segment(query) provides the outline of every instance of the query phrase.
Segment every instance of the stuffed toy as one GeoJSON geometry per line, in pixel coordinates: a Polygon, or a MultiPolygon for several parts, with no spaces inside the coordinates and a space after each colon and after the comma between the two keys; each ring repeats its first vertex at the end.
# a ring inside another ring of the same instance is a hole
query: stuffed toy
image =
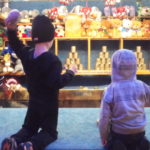
{"type": "Polygon", "coordinates": [[[14,72],[14,73],[19,72],[23,73],[24,71],[22,64],[20,59],[17,59],[15,63],[14,72]]]}
{"type": "Polygon", "coordinates": [[[68,14],[68,10],[66,6],[61,6],[59,7],[58,8],[58,14],[57,19],[58,19],[62,22],[66,21],[64,20],[65,18],[68,14]]]}
{"type": "Polygon", "coordinates": [[[121,36],[124,38],[131,37],[132,35],[132,30],[131,29],[132,25],[132,21],[128,19],[123,19],[122,27],[120,28],[121,32],[121,36]]]}
{"type": "Polygon", "coordinates": [[[65,33],[64,28],[65,27],[61,25],[57,25],[55,31],[55,37],[64,37],[65,33]]]}
{"type": "Polygon", "coordinates": [[[40,14],[39,10],[35,9],[31,10],[30,10],[28,14],[29,14],[29,18],[34,18],[40,14]]]}
{"type": "Polygon", "coordinates": [[[114,6],[116,4],[116,0],[105,0],[105,6],[114,6]]]}
{"type": "Polygon", "coordinates": [[[20,12],[21,18],[20,17],[20,22],[26,23],[24,22],[29,23],[31,22],[30,19],[32,17],[32,13],[31,15],[32,11],[24,10],[20,12]],[[30,16],[31,16],[31,17],[30,18],[30,16]]]}
{"type": "Polygon", "coordinates": [[[21,86],[16,79],[12,78],[10,78],[6,80],[5,84],[9,91],[10,90],[14,92],[15,92],[17,89],[18,91],[21,86]]]}
{"type": "Polygon", "coordinates": [[[0,38],[0,47],[2,47],[4,42],[3,38],[1,36],[0,38]]]}
{"type": "Polygon", "coordinates": [[[138,14],[140,16],[150,16],[150,7],[139,7],[138,14]]]}
{"type": "Polygon", "coordinates": [[[0,25],[0,47],[3,47],[4,43],[4,38],[6,38],[5,30],[3,25],[0,25]]]}
{"type": "Polygon", "coordinates": [[[73,8],[70,12],[70,13],[74,13],[80,15],[82,15],[82,12],[81,11],[83,7],[79,5],[78,5],[74,7],[73,8]]]}
{"type": "Polygon", "coordinates": [[[150,37],[150,20],[143,20],[142,25],[142,30],[141,28],[143,36],[146,37],[150,37]]]}
{"type": "Polygon", "coordinates": [[[86,37],[87,35],[86,30],[83,26],[81,29],[81,35],[82,37],[86,37]]]}
{"type": "Polygon", "coordinates": [[[8,53],[4,55],[4,66],[3,71],[4,73],[13,72],[14,70],[12,66],[11,55],[8,53]]]}
{"type": "Polygon", "coordinates": [[[59,3],[66,5],[68,5],[75,0],[59,0],[59,3]]]}
{"type": "Polygon", "coordinates": [[[81,11],[84,15],[87,19],[90,13],[91,13],[92,9],[91,7],[83,7],[81,10],[81,11]]]}
{"type": "Polygon", "coordinates": [[[86,30],[87,34],[87,36],[93,37],[97,37],[98,35],[99,30],[100,26],[100,22],[98,21],[91,21],[91,24],[90,24],[88,29],[86,30]]]}
{"type": "Polygon", "coordinates": [[[1,12],[2,12],[1,15],[3,18],[7,18],[8,15],[11,9],[8,7],[4,7],[6,6],[2,7],[1,12]]]}
{"type": "Polygon", "coordinates": [[[2,94],[0,91],[0,96],[1,99],[10,100],[28,100],[29,98],[29,94],[26,88],[25,88],[14,78],[5,78],[4,76],[0,78],[0,90],[1,92],[2,90],[2,94]]]}
{"type": "Polygon", "coordinates": [[[78,5],[74,7],[73,8],[70,12],[70,13],[74,13],[80,16],[81,16],[81,22],[84,24],[86,20],[87,17],[86,16],[84,12],[83,11],[83,7],[79,5],[78,5]]]}
{"type": "Polygon", "coordinates": [[[69,5],[70,1],[68,0],[59,0],[59,3],[66,5],[69,5]]]}
{"type": "Polygon", "coordinates": [[[128,16],[129,16],[130,8],[129,6],[121,6],[123,7],[113,8],[112,9],[112,13],[113,17],[120,18],[120,19],[125,18],[128,16]]]}
{"type": "Polygon", "coordinates": [[[88,18],[92,20],[99,21],[101,20],[102,12],[96,7],[92,7],[90,12],[88,18]]]}
{"type": "Polygon", "coordinates": [[[92,31],[90,30],[89,29],[92,21],[90,20],[86,20],[82,23],[81,32],[81,36],[88,36],[90,34],[87,34],[89,30],[90,33],[92,31]]]}
{"type": "Polygon", "coordinates": [[[5,35],[5,31],[4,26],[0,25],[0,37],[4,37],[5,35]]]}
{"type": "Polygon", "coordinates": [[[111,30],[112,26],[110,19],[103,19],[101,22],[101,28],[100,26],[99,32],[102,32],[100,34],[104,37],[109,37],[110,35],[109,34],[111,30]]]}
{"type": "Polygon", "coordinates": [[[5,99],[10,100],[12,100],[12,96],[14,92],[15,93],[18,89],[19,90],[21,86],[16,79],[12,78],[5,79],[5,77],[3,80],[2,87],[5,97],[5,99]]]}
{"type": "Polygon", "coordinates": [[[68,13],[67,7],[65,6],[61,6],[59,7],[55,7],[51,9],[48,11],[49,15],[49,18],[53,20],[55,22],[62,22],[66,21],[64,20],[68,13]]]}
{"type": "Polygon", "coordinates": [[[49,15],[49,9],[44,9],[43,11],[42,9],[42,14],[48,17],[49,15]]]}
{"type": "Polygon", "coordinates": [[[142,27],[142,22],[138,20],[132,20],[132,27],[131,25],[132,31],[132,36],[135,37],[142,37],[143,34],[141,29],[142,27]]]}
{"type": "Polygon", "coordinates": [[[58,13],[58,7],[53,7],[55,8],[50,9],[48,13],[49,13],[49,18],[53,20],[57,19],[58,13]]]}
{"type": "Polygon", "coordinates": [[[121,0],[104,0],[105,2],[105,6],[109,6],[110,7],[116,5],[116,3],[120,3],[121,0]]]}
{"type": "Polygon", "coordinates": [[[5,19],[0,12],[0,26],[3,26],[4,28],[5,24],[5,19]]]}
{"type": "Polygon", "coordinates": [[[3,56],[0,56],[0,73],[2,73],[3,72],[4,64],[3,56]]]}
{"type": "Polygon", "coordinates": [[[81,16],[73,13],[71,13],[67,15],[65,23],[65,36],[68,37],[81,37],[81,31],[82,27],[81,24],[82,26],[81,20],[82,20],[81,16]]]}
{"type": "Polygon", "coordinates": [[[110,36],[116,38],[120,38],[121,37],[121,33],[120,29],[122,26],[122,21],[123,20],[119,19],[115,18],[117,19],[113,19],[109,20],[111,21],[112,28],[109,33],[110,36]]]}
{"type": "Polygon", "coordinates": [[[26,27],[27,26],[19,25],[18,28],[18,34],[19,38],[26,38],[27,36],[25,31],[26,27]]]}
{"type": "Polygon", "coordinates": [[[24,72],[23,67],[21,61],[10,47],[6,47],[2,52],[1,57],[3,57],[3,65],[4,63],[3,68],[3,72],[16,72],[14,73],[19,72],[24,72]],[[13,69],[10,69],[10,65],[11,67],[13,69]]]}
{"type": "Polygon", "coordinates": [[[25,25],[24,33],[23,37],[31,37],[31,33],[32,27],[28,25],[26,27],[25,25]]]}
{"type": "MultiPolygon", "coordinates": [[[[13,56],[14,52],[9,46],[7,47],[5,47],[2,51],[1,55],[4,56],[6,54],[10,54],[11,55],[11,59],[13,59],[13,56]]],[[[17,57],[15,56],[14,56],[15,59],[17,57]]]]}

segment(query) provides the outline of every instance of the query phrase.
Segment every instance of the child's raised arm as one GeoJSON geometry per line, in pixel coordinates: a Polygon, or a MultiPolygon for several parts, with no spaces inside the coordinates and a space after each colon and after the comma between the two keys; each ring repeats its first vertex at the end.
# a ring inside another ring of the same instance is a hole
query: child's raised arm
{"type": "Polygon", "coordinates": [[[6,27],[7,27],[7,31],[8,39],[10,47],[14,50],[18,57],[22,60],[25,58],[26,54],[25,46],[22,42],[17,36],[17,24],[20,17],[20,14],[18,10],[12,10],[9,14],[5,21],[6,27]]]}

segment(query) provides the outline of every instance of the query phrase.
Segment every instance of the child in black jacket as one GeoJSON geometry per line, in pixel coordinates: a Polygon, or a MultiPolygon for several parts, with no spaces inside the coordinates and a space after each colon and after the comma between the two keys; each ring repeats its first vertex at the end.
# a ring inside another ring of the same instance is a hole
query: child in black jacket
{"type": "Polygon", "coordinates": [[[35,48],[27,47],[21,42],[17,36],[17,23],[15,19],[19,17],[17,15],[18,11],[13,11],[13,13],[11,12],[6,20],[6,25],[8,30],[7,32],[8,36],[9,44],[14,51],[21,60],[26,74],[28,84],[29,98],[29,103],[27,112],[24,123],[21,130],[16,133],[9,138],[4,139],[2,143],[2,150],[42,150],[50,143],[57,139],[57,130],[58,108],[58,95],[59,89],[63,87],[72,80],[73,77],[77,70],[74,64],[69,71],[68,69],[65,74],[61,75],[62,69],[62,65],[58,57],[53,54],[49,51],[48,51],[51,47],[53,43],[54,33],[54,28],[51,22],[47,16],[41,15],[37,16],[33,21],[32,28],[32,40],[35,44],[35,48]],[[11,16],[15,16],[16,14],[16,18],[11,16]]]}

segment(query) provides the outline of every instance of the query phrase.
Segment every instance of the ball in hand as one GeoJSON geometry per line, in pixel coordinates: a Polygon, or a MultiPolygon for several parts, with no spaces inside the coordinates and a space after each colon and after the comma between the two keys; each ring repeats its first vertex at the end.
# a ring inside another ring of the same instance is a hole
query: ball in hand
{"type": "Polygon", "coordinates": [[[6,20],[7,25],[8,24],[11,23],[11,24],[15,23],[19,20],[20,16],[20,12],[16,9],[15,9],[11,11],[10,12],[6,20]]]}

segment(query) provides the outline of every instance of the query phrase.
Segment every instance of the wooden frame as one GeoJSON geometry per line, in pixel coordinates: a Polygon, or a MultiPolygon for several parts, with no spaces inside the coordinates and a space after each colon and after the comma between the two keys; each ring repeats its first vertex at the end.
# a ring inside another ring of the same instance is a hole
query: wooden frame
{"type": "MultiPolygon", "coordinates": [[[[85,40],[83,41],[87,40],[87,47],[88,45],[87,54],[88,52],[87,57],[88,61],[87,66],[87,70],[83,70],[78,72],[77,75],[111,75],[111,71],[109,70],[102,71],[100,70],[91,70],[91,40],[98,40],[103,41],[101,40],[106,40],[110,41],[111,40],[115,40],[119,41],[119,47],[120,49],[124,48],[124,41],[128,40],[132,40],[134,41],[139,40],[137,41],[141,40],[145,40],[150,41],[150,38],[143,38],[145,37],[141,38],[116,38],[102,37],[103,38],[94,37],[96,38],[92,37],[65,37],[57,38],[57,36],[54,40],[55,49],[55,53],[58,57],[59,55],[59,41],[64,40],[62,41],[66,41],[81,40],[79,41],[85,40]]],[[[137,74],[140,75],[150,75],[150,70],[138,70],[137,74]]],[[[29,41],[31,41],[31,38],[21,38],[21,39],[25,45],[29,41]]],[[[1,75],[25,75],[23,74],[14,73],[16,74],[10,73],[12,74],[5,73],[1,73],[1,75]]]]}

